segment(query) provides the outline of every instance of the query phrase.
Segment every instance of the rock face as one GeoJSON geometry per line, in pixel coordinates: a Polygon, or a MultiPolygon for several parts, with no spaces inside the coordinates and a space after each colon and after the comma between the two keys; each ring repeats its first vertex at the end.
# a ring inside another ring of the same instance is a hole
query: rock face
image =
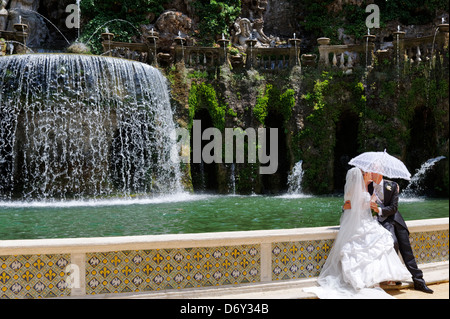
{"type": "Polygon", "coordinates": [[[27,45],[30,47],[36,47],[41,45],[45,40],[48,34],[48,30],[44,21],[40,16],[36,14],[39,7],[39,0],[12,0],[9,4],[9,10],[7,30],[10,31],[14,31],[14,24],[21,23],[27,24],[28,28],[27,45]]]}
{"type": "Polygon", "coordinates": [[[297,19],[300,13],[300,7],[295,5],[292,1],[280,0],[282,1],[274,0],[268,0],[266,10],[263,17],[264,19],[264,29],[266,34],[276,36],[282,38],[291,38],[295,31],[298,35],[299,29],[297,19]]]}
{"type": "MultiPolygon", "coordinates": [[[[33,48],[41,48],[51,46],[58,49],[63,48],[68,45],[62,34],[73,41],[76,37],[76,30],[68,29],[65,24],[67,16],[66,9],[67,5],[74,3],[74,0],[10,0],[12,1],[3,0],[4,4],[7,9],[7,17],[3,27],[9,31],[14,31],[14,24],[21,22],[28,25],[27,46],[33,48]]],[[[0,25],[0,30],[2,29],[2,25],[0,25]]]]}

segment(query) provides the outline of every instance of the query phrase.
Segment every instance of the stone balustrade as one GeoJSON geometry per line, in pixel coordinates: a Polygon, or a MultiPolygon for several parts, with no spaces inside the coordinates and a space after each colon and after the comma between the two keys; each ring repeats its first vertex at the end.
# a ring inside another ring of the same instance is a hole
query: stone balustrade
{"type": "MultiPolygon", "coordinates": [[[[145,43],[128,43],[113,41],[114,34],[108,33],[102,33],[104,55],[120,57],[156,65],[160,64],[165,65],[182,61],[190,67],[213,66],[218,66],[229,62],[234,67],[253,68],[266,72],[283,70],[291,68],[297,65],[313,66],[318,65],[324,68],[338,68],[349,74],[355,66],[363,66],[368,67],[373,66],[374,57],[394,59],[398,59],[412,63],[421,63],[429,60],[439,55],[444,56],[443,51],[448,50],[449,38],[449,29],[448,24],[440,24],[433,35],[415,38],[406,38],[403,31],[394,32],[393,37],[392,47],[386,50],[379,50],[375,52],[375,35],[365,35],[361,44],[338,45],[329,45],[330,39],[326,38],[318,38],[319,59],[317,64],[315,59],[303,59],[303,56],[315,56],[304,54],[300,60],[300,39],[288,39],[289,46],[267,48],[255,47],[256,40],[248,39],[247,47],[244,55],[229,55],[227,48],[229,40],[223,38],[219,40],[219,47],[200,47],[186,46],[186,39],[179,37],[175,38],[175,44],[170,52],[158,52],[158,33],[154,31],[145,43]]],[[[26,37],[26,29],[14,31],[1,31],[0,37],[9,40],[23,42],[26,37]]]]}
{"type": "Polygon", "coordinates": [[[419,64],[429,60],[438,53],[442,55],[445,48],[448,48],[448,33],[442,32],[436,32],[436,34],[429,36],[414,38],[409,38],[407,39],[401,36],[394,37],[394,48],[396,53],[398,47],[400,56],[400,58],[403,57],[405,61],[419,64]]]}

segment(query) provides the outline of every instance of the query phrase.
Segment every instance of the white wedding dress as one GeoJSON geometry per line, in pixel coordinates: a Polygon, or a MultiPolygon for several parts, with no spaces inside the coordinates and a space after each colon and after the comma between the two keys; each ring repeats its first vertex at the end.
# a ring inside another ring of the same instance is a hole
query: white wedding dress
{"type": "Polygon", "coordinates": [[[383,281],[399,281],[411,279],[411,275],[403,264],[395,251],[392,235],[372,217],[370,206],[370,195],[365,189],[362,173],[358,168],[351,168],[347,174],[344,197],[345,201],[350,200],[352,208],[343,212],[340,222],[340,229],[329,255],[317,280],[319,287],[305,288],[304,291],[314,293],[321,299],[340,299],[345,298],[370,299],[393,298],[382,289],[374,286],[383,281]]]}

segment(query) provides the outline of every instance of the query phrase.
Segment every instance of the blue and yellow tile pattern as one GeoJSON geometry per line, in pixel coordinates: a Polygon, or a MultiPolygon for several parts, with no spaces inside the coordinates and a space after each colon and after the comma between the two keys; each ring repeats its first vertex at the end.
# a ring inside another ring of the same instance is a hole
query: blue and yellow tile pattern
{"type": "Polygon", "coordinates": [[[412,233],[410,235],[410,241],[416,260],[418,264],[422,264],[434,262],[448,261],[449,245],[449,230],[432,231],[428,232],[412,233]]]}
{"type": "Polygon", "coordinates": [[[334,242],[334,240],[316,240],[312,241],[288,242],[272,243],[272,280],[280,280],[305,278],[318,276],[323,265],[329,253],[334,242]]]}
{"type": "Polygon", "coordinates": [[[260,248],[258,244],[254,246],[239,246],[172,249],[126,251],[86,254],[86,294],[93,294],[116,293],[188,288],[260,282],[260,248]]]}
{"type": "Polygon", "coordinates": [[[46,298],[70,295],[70,290],[67,286],[66,281],[67,275],[65,271],[66,266],[70,263],[70,255],[61,254],[63,255],[33,255],[11,256],[0,256],[0,296],[2,299],[9,298],[18,298],[22,299],[31,298],[46,298]]]}

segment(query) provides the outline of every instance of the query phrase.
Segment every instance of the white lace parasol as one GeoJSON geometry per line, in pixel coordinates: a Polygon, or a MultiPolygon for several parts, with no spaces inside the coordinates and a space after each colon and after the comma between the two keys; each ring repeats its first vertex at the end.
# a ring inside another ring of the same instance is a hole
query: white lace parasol
{"type": "Polygon", "coordinates": [[[393,156],[389,155],[384,149],[384,152],[366,152],[359,155],[350,160],[348,164],[357,167],[366,172],[372,172],[380,174],[389,178],[399,178],[407,180],[411,180],[411,175],[406,167],[403,162],[393,156]]]}

